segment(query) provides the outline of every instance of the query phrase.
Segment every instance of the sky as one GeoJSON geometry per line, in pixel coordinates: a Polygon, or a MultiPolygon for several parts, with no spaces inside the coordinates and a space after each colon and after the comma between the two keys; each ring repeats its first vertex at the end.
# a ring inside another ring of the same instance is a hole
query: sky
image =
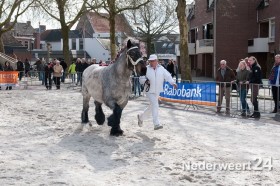
{"type": "MultiPolygon", "coordinates": [[[[24,13],[18,20],[18,22],[22,22],[23,23],[29,21],[31,21],[31,26],[32,24],[33,28],[38,28],[40,23],[40,25],[46,25],[46,29],[56,29],[60,28],[60,23],[57,21],[52,19],[46,18],[41,17],[40,15],[36,16],[33,15],[33,13],[24,13]]],[[[194,1],[195,0],[187,0],[187,4],[188,4],[194,1]]],[[[75,30],[76,24],[71,28],[75,30]]]]}

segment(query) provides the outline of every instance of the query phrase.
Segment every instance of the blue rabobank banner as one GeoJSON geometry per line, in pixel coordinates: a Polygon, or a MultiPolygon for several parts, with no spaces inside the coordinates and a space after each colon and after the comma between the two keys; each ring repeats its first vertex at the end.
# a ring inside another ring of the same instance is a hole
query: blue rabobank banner
{"type": "Polygon", "coordinates": [[[182,103],[190,104],[194,104],[212,106],[216,106],[216,83],[214,82],[198,83],[178,83],[178,89],[174,89],[172,85],[171,86],[168,82],[164,82],[164,92],[161,93],[160,96],[162,100],[166,101],[182,103]]]}

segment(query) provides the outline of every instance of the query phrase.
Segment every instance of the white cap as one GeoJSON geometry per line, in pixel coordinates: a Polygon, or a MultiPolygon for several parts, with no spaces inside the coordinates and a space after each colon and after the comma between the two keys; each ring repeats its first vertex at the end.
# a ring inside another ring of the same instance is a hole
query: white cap
{"type": "Polygon", "coordinates": [[[156,54],[151,54],[149,57],[148,61],[157,60],[158,59],[156,54]]]}

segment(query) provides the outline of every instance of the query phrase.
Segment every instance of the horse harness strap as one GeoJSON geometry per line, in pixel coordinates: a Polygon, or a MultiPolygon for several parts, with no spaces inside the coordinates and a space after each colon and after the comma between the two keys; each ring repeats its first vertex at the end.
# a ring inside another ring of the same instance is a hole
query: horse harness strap
{"type": "Polygon", "coordinates": [[[128,51],[132,50],[133,49],[138,49],[138,47],[136,46],[129,48],[126,53],[127,55],[127,66],[128,64],[129,59],[131,63],[134,67],[134,73],[137,75],[135,66],[142,60],[143,60],[142,57],[138,59],[135,61],[134,61],[128,53],[128,51]]]}

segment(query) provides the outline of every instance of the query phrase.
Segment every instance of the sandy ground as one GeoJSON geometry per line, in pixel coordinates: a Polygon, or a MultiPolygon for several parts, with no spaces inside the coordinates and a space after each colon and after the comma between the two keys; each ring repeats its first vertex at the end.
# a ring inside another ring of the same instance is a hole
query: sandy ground
{"type": "MultiPolygon", "coordinates": [[[[154,131],[151,118],[145,122],[142,128],[138,127],[136,117],[148,104],[145,97],[131,100],[123,112],[121,126],[125,135],[120,137],[109,136],[110,128],[105,124],[99,127],[94,120],[94,108],[90,107],[89,117],[93,126],[88,125],[81,129],[80,117],[82,106],[82,97],[79,90],[66,89],[46,91],[43,87],[31,87],[27,90],[0,91],[0,185],[122,185],[238,185],[280,185],[280,142],[280,125],[274,121],[267,119],[262,119],[258,121],[218,116],[212,112],[194,111],[185,111],[183,105],[162,104],[160,111],[161,119],[164,129],[154,131]],[[184,166],[189,162],[196,164],[205,162],[209,164],[242,164],[250,162],[253,166],[264,170],[193,170],[187,170],[184,166]],[[273,170],[268,170],[267,166],[271,164],[273,170]],[[262,165],[256,165],[262,161],[262,165]]],[[[104,112],[107,117],[111,114],[110,110],[104,106],[104,112]]]]}

